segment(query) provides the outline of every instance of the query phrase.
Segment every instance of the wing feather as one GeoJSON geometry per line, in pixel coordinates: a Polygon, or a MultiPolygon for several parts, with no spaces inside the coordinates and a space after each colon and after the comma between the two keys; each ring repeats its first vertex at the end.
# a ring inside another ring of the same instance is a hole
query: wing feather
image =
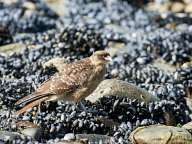
{"type": "Polygon", "coordinates": [[[40,102],[44,101],[42,100],[47,100],[54,95],[60,97],[58,96],[64,95],[68,96],[72,96],[71,94],[75,92],[77,89],[85,87],[86,85],[87,80],[88,80],[94,71],[94,67],[91,63],[90,59],[84,59],[70,64],[66,64],[64,67],[63,71],[59,73],[57,73],[49,79],[41,84],[39,88],[31,95],[25,97],[17,101],[15,104],[18,105],[30,103],[31,104],[29,104],[17,112],[19,113],[23,113],[23,111],[25,111],[29,108],[40,102]]]}

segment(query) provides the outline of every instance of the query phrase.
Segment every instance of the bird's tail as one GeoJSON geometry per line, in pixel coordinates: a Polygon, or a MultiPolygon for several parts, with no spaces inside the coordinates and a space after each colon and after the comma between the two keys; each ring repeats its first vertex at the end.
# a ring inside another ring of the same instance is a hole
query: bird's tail
{"type": "Polygon", "coordinates": [[[21,109],[16,112],[16,114],[17,116],[25,112],[29,109],[35,106],[40,104],[42,102],[47,100],[48,99],[48,95],[47,97],[44,97],[31,102],[31,103],[28,104],[21,109]]]}
{"type": "Polygon", "coordinates": [[[22,98],[15,103],[15,106],[23,105],[27,105],[25,106],[20,110],[16,113],[19,114],[21,114],[30,108],[37,105],[46,100],[47,100],[50,95],[53,95],[50,93],[44,93],[40,92],[36,92],[31,95],[27,96],[26,96],[22,98]]]}
{"type": "Polygon", "coordinates": [[[52,94],[48,93],[34,92],[36,93],[31,94],[33,95],[26,96],[18,100],[15,104],[15,106],[18,106],[24,104],[24,105],[28,103],[30,103],[34,101],[42,98],[48,96],[52,94]]]}

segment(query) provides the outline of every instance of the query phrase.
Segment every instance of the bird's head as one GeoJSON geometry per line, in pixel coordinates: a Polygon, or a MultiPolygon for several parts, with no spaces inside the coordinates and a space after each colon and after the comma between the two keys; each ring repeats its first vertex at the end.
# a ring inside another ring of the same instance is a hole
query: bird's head
{"type": "Polygon", "coordinates": [[[104,65],[110,61],[112,60],[112,59],[109,53],[103,50],[99,51],[94,52],[90,58],[93,64],[98,65],[104,65]]]}

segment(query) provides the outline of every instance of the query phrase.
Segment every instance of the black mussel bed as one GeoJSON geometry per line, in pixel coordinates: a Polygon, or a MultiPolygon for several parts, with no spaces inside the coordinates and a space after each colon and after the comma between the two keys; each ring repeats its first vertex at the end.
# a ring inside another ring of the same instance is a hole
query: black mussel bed
{"type": "Polygon", "coordinates": [[[128,137],[133,130],[140,126],[145,126],[155,124],[161,124],[179,126],[191,121],[192,117],[190,107],[187,105],[186,98],[192,96],[192,64],[190,64],[192,57],[192,20],[190,16],[185,13],[181,16],[171,12],[164,14],[148,11],[145,7],[149,1],[139,1],[119,0],[109,1],[101,0],[97,1],[91,0],[68,0],[60,6],[64,10],[63,15],[59,13],[46,1],[17,0],[13,2],[0,2],[0,112],[0,142],[24,144],[25,143],[56,143],[67,139],[79,134],[92,134],[105,135],[110,137],[110,143],[118,143],[125,144],[130,143],[128,137]],[[44,63],[53,58],[58,57],[72,61],[89,56],[95,51],[104,49],[109,50],[115,50],[113,56],[113,60],[107,67],[106,79],[116,78],[136,85],[157,96],[160,100],[148,103],[141,102],[124,97],[112,96],[101,97],[97,102],[93,103],[83,99],[82,102],[91,112],[87,113],[80,108],[80,104],[75,104],[61,101],[57,102],[43,103],[39,113],[37,106],[16,118],[13,113],[20,108],[13,104],[20,98],[33,92],[40,84],[58,71],[55,66],[44,67],[44,63]],[[22,121],[26,121],[33,125],[38,126],[36,133],[41,131],[38,137],[28,136],[29,131],[23,130],[32,128],[22,128],[17,125],[22,121]],[[18,52],[13,49],[9,49],[9,45],[20,44],[18,52]],[[163,66],[157,65],[163,62],[163,66]],[[4,48],[8,46],[8,51],[4,48]]]}

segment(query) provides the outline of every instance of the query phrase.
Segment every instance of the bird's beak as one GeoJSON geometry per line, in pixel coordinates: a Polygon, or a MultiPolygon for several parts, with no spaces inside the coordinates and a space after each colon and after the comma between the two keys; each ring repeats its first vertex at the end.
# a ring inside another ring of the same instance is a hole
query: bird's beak
{"type": "Polygon", "coordinates": [[[112,61],[112,60],[111,56],[108,56],[104,58],[106,59],[104,60],[108,61],[112,61]]]}

